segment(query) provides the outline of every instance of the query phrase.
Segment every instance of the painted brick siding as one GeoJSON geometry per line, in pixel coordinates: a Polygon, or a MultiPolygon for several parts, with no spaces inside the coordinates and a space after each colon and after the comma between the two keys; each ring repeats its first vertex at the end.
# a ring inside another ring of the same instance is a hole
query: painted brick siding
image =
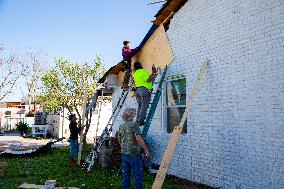
{"type": "MultiPolygon", "coordinates": [[[[186,75],[187,87],[187,98],[190,93],[202,63],[207,57],[209,60],[209,68],[195,99],[187,122],[188,133],[181,136],[170,167],[168,173],[183,178],[221,188],[240,188],[275,189],[284,188],[284,0],[212,0],[189,0],[176,14],[172,20],[167,33],[175,58],[174,62],[169,66],[168,76],[182,74],[186,75]]],[[[163,121],[162,111],[156,111],[156,119],[149,132],[149,140],[155,163],[160,163],[167,145],[170,135],[165,133],[166,125],[163,121]]],[[[164,107],[161,103],[160,110],[164,107]]]]}
{"type": "MultiPolygon", "coordinates": [[[[171,22],[167,33],[175,58],[174,62],[169,66],[167,76],[185,75],[187,84],[187,98],[190,93],[202,63],[207,57],[209,61],[209,67],[205,78],[202,82],[187,121],[187,133],[181,136],[171,163],[168,173],[183,178],[213,186],[224,188],[240,189],[277,189],[284,188],[284,0],[221,0],[217,1],[189,0],[175,15],[171,22]]],[[[165,93],[159,103],[147,138],[151,149],[154,163],[160,164],[171,134],[166,134],[166,125],[163,112],[165,108],[165,93]]],[[[138,107],[135,98],[129,96],[121,112],[127,107],[138,107]]],[[[113,97],[113,106],[117,103],[121,90],[117,89],[113,97]]],[[[122,122],[120,114],[114,125],[114,134],[122,122]]]]}

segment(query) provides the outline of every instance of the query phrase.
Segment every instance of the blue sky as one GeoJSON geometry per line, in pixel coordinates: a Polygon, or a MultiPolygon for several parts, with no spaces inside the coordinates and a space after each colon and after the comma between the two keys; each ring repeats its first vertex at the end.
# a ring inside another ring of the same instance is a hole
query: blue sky
{"type": "Polygon", "coordinates": [[[160,8],[162,4],[147,5],[152,0],[79,0],[0,0],[0,42],[4,43],[9,49],[20,49],[20,51],[30,47],[36,49],[40,48],[44,50],[47,55],[48,64],[54,63],[54,57],[63,57],[75,62],[82,62],[93,59],[97,55],[101,55],[107,67],[114,65],[121,60],[121,51],[123,39],[131,41],[132,48],[139,44],[150,27],[155,14],[160,8]]]}
{"type": "Polygon", "coordinates": [[[17,47],[21,49],[28,47],[44,49],[50,57],[49,58],[52,62],[54,57],[58,57],[62,56],[73,61],[82,61],[92,59],[96,54],[102,55],[107,66],[113,65],[121,59],[121,53],[122,41],[126,39],[132,42],[132,46],[138,45],[150,27],[155,14],[161,6],[161,4],[151,5],[147,5],[149,1],[141,0],[106,0],[102,1],[94,0],[20,0],[0,0],[0,40],[9,47],[17,47]]]}

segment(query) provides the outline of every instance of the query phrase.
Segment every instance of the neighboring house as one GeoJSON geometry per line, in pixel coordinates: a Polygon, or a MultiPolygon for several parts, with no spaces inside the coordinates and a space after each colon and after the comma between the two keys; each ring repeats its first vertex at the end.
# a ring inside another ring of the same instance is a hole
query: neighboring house
{"type": "Polygon", "coordinates": [[[59,138],[65,137],[68,138],[70,134],[69,131],[69,126],[68,113],[67,115],[68,110],[64,109],[64,111],[58,111],[60,112],[52,111],[48,113],[47,112],[47,116],[46,120],[48,127],[48,133],[54,137],[59,138]]]}
{"type": "Polygon", "coordinates": [[[30,127],[33,123],[34,118],[26,117],[25,115],[27,112],[25,108],[26,107],[25,103],[21,102],[0,102],[0,127],[5,128],[3,129],[8,130],[16,128],[16,124],[20,122],[27,122],[30,127]]]}
{"type": "MultiPolygon", "coordinates": [[[[182,115],[201,66],[205,59],[209,60],[208,72],[202,81],[180,138],[168,171],[168,174],[212,186],[223,188],[233,188],[279,189],[284,187],[284,26],[284,1],[280,0],[257,1],[247,0],[222,0],[216,1],[194,0],[169,0],[158,13],[154,22],[161,26],[148,34],[144,45],[132,60],[140,60],[149,71],[153,63],[163,67],[169,63],[166,80],[163,87],[163,94],[157,109],[147,137],[153,157],[152,159],[154,163],[160,164],[173,128],[178,125],[182,115]],[[166,32],[162,32],[162,24],[166,27],[166,32]],[[163,38],[164,33],[169,39],[163,38]],[[172,52],[167,49],[169,44],[172,52]]],[[[123,76],[119,64],[110,69],[101,81],[110,81],[117,84],[121,83],[123,76]]],[[[123,107],[137,107],[135,99],[131,94],[123,107]]],[[[113,94],[113,107],[116,103],[121,93],[121,88],[117,88],[113,94]]],[[[120,116],[114,124],[114,135],[122,121],[120,116]]]]}
{"type": "Polygon", "coordinates": [[[14,108],[25,109],[25,102],[0,102],[1,108],[14,108]]]}
{"type": "MultiPolygon", "coordinates": [[[[109,98],[104,98],[103,102],[100,99],[97,103],[96,109],[93,109],[91,122],[89,130],[87,134],[87,141],[91,143],[95,142],[94,141],[94,137],[99,136],[102,132],[104,128],[105,128],[110,117],[112,113],[112,105],[111,98],[107,97],[109,98]]],[[[69,126],[70,120],[69,122],[68,117],[69,113],[68,110],[64,109],[64,111],[55,112],[53,111],[49,112],[47,116],[47,122],[49,125],[48,129],[48,133],[57,138],[59,138],[64,137],[68,139],[70,135],[69,126]]]]}
{"type": "Polygon", "coordinates": [[[87,134],[87,140],[90,141],[94,142],[94,137],[96,137],[100,136],[102,132],[107,125],[107,123],[111,116],[112,112],[112,102],[108,100],[105,100],[105,101],[101,103],[99,101],[96,108],[93,112],[92,120],[90,126],[89,130],[87,134]]]}

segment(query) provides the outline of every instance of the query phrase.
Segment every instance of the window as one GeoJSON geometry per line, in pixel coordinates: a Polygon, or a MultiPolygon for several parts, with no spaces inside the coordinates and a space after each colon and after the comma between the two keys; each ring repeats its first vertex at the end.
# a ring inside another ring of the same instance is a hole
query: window
{"type": "Polygon", "coordinates": [[[11,116],[11,111],[6,111],[5,113],[6,117],[11,116]]]}
{"type": "MultiPolygon", "coordinates": [[[[186,107],[186,81],[185,77],[180,79],[174,80],[170,80],[166,82],[166,107],[167,127],[167,132],[170,133],[172,132],[175,126],[178,126],[181,120],[186,107]]],[[[187,121],[185,121],[185,122],[182,133],[187,133],[187,121]]]]}

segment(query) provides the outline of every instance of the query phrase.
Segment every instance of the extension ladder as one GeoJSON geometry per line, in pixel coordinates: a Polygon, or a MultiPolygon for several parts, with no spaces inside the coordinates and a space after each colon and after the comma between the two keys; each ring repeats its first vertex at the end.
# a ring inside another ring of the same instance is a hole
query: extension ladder
{"type": "Polygon", "coordinates": [[[110,137],[112,130],[113,123],[114,123],[128,95],[130,90],[132,89],[133,80],[131,79],[129,83],[129,87],[127,90],[123,90],[119,99],[106,126],[101,135],[96,141],[93,148],[89,154],[88,155],[85,161],[82,165],[81,169],[88,172],[91,171],[92,167],[99,156],[100,150],[105,140],[110,137]]]}
{"type": "Polygon", "coordinates": [[[156,89],[155,93],[151,93],[154,94],[154,97],[150,104],[152,104],[151,105],[148,112],[147,116],[145,120],[144,126],[142,131],[142,135],[145,140],[147,133],[149,129],[155,112],[162,92],[162,85],[164,81],[166,74],[167,70],[167,66],[166,65],[158,83],[157,89],[156,89]]]}

